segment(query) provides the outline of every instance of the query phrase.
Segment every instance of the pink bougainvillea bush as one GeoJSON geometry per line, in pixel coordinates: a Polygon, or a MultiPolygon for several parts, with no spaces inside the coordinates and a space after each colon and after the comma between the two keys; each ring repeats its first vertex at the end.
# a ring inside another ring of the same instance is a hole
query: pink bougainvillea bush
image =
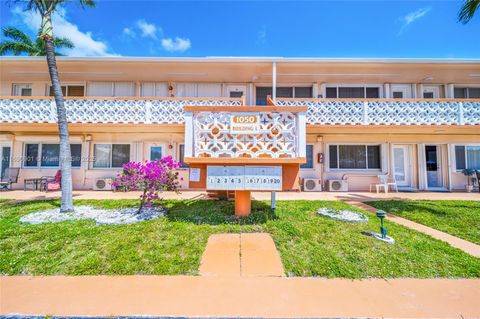
{"type": "Polygon", "coordinates": [[[157,161],[135,162],[129,162],[123,165],[123,171],[118,174],[112,185],[115,189],[122,188],[125,190],[140,190],[144,192],[140,197],[140,206],[138,212],[140,213],[144,206],[150,207],[154,200],[159,200],[159,194],[163,191],[173,191],[178,192],[180,185],[177,168],[181,167],[181,163],[175,160],[170,156],[161,158],[157,161]]]}

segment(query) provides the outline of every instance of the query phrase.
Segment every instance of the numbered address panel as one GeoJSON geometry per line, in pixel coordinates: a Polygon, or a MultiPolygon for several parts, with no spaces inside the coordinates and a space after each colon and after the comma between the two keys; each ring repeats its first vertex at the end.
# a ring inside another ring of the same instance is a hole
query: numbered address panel
{"type": "Polygon", "coordinates": [[[212,190],[261,190],[282,191],[282,166],[207,166],[207,189],[212,190]]]}
{"type": "Polygon", "coordinates": [[[245,190],[267,190],[282,191],[282,166],[245,166],[245,190]]]}
{"type": "Polygon", "coordinates": [[[244,190],[244,174],[245,166],[207,166],[207,190],[244,190]]]}

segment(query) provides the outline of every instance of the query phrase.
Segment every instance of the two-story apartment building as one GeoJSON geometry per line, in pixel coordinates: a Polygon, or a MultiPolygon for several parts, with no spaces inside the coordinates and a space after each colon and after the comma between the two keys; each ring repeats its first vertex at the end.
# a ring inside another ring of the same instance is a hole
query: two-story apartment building
{"type": "MultiPolygon", "coordinates": [[[[378,174],[394,177],[402,190],[464,190],[467,179],[460,172],[465,168],[480,169],[480,60],[426,59],[220,58],[144,58],[122,57],[78,58],[58,57],[58,65],[67,107],[70,126],[74,188],[91,190],[97,178],[114,177],[124,162],[151,160],[168,154],[183,161],[185,133],[183,106],[254,105],[307,106],[306,152],[307,162],[301,166],[300,177],[318,179],[327,186],[329,180],[342,180],[349,190],[368,190],[370,183],[376,182],[378,174]]],[[[1,168],[20,167],[20,182],[13,187],[21,188],[25,178],[53,175],[58,168],[58,142],[55,109],[45,59],[40,57],[2,57],[0,61],[0,136],[1,168]]],[[[186,167],[180,171],[187,189],[189,171],[186,167]]]]}

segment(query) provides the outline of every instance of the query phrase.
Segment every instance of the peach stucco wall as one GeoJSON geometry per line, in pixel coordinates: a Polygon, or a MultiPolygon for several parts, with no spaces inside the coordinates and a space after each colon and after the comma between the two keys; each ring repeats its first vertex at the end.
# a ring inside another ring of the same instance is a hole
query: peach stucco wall
{"type": "MultiPolygon", "coordinates": [[[[447,157],[449,152],[451,156],[454,144],[473,144],[480,145],[480,134],[477,127],[442,127],[441,129],[433,127],[424,128],[414,127],[374,127],[370,128],[356,127],[344,127],[340,129],[335,127],[308,127],[307,132],[307,144],[314,144],[314,169],[300,169],[300,178],[317,178],[325,181],[331,179],[342,179],[348,173],[349,189],[353,191],[360,190],[368,190],[369,184],[376,181],[375,175],[383,173],[391,173],[391,146],[395,144],[406,144],[411,146],[411,187],[416,188],[421,188],[421,171],[419,167],[418,151],[419,145],[430,144],[442,145],[443,151],[443,171],[446,185],[451,184],[451,189],[457,190],[464,189],[466,178],[455,170],[454,156],[447,157]],[[327,145],[338,143],[348,144],[353,143],[369,143],[382,145],[382,171],[332,171],[328,169],[327,145]],[[317,153],[324,153],[324,164],[317,163],[317,153]]],[[[91,125],[71,125],[71,143],[82,143],[82,156],[87,157],[87,150],[93,155],[93,143],[131,143],[131,160],[141,161],[149,158],[149,146],[154,145],[163,145],[164,155],[171,155],[178,160],[178,145],[184,143],[183,127],[179,126],[141,125],[128,125],[122,126],[89,124],[91,125]]],[[[55,124],[6,124],[1,127],[11,134],[0,134],[0,143],[12,146],[12,167],[22,167],[21,161],[24,143],[47,142],[58,142],[55,124]]],[[[88,162],[83,162],[82,167],[73,169],[74,187],[78,189],[91,189],[96,178],[105,177],[114,177],[119,169],[93,169],[88,162]]],[[[18,188],[23,188],[23,179],[55,174],[56,169],[34,168],[21,168],[20,173],[20,182],[13,187],[18,188]]],[[[179,175],[185,179],[182,183],[183,188],[188,188],[188,169],[181,169],[179,175]]]]}

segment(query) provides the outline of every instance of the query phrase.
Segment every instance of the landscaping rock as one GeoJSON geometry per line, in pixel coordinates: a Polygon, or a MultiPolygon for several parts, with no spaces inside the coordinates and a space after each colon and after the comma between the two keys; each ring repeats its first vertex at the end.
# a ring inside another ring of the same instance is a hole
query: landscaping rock
{"type": "Polygon", "coordinates": [[[369,218],[365,215],[359,212],[348,210],[337,211],[333,209],[327,208],[320,208],[317,212],[318,214],[337,220],[351,222],[367,222],[369,218]]]}
{"type": "Polygon", "coordinates": [[[144,207],[140,213],[137,213],[138,208],[108,209],[97,208],[89,206],[76,206],[73,213],[60,213],[60,208],[50,209],[26,215],[20,218],[20,222],[32,224],[51,223],[61,222],[71,220],[91,219],[95,220],[97,224],[130,224],[153,219],[164,216],[166,213],[166,209],[162,207],[144,207]]]}

